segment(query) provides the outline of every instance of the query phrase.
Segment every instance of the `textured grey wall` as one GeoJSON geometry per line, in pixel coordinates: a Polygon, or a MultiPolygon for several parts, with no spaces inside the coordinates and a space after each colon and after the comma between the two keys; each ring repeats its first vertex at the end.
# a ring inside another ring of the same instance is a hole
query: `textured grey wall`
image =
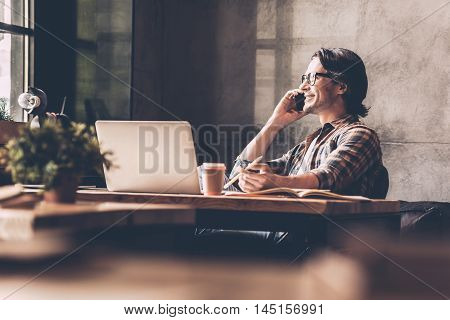
{"type": "MultiPolygon", "coordinates": [[[[258,16],[266,23],[258,23],[258,33],[282,38],[282,49],[274,48],[275,60],[290,60],[279,64],[291,71],[292,81],[274,92],[275,102],[285,90],[298,84],[296,76],[306,69],[310,54],[320,47],[344,47],[356,51],[365,61],[369,78],[369,91],[366,103],[373,107],[365,121],[377,131],[382,143],[385,164],[390,172],[391,185],[388,197],[397,199],[450,201],[450,113],[449,98],[450,84],[449,80],[450,68],[450,6],[448,1],[437,0],[423,1],[418,0],[398,1],[359,1],[355,0],[337,1],[281,1],[265,0],[259,2],[258,16]],[[293,14],[292,20],[277,21],[281,12],[289,12],[293,14]],[[287,29],[291,34],[269,31],[280,29],[278,23],[292,25],[287,29]],[[286,68],[290,61],[292,65],[286,68]]],[[[272,104],[255,105],[255,119],[263,122],[271,110],[272,104]]],[[[311,131],[318,125],[316,118],[298,123],[311,131]]],[[[281,83],[289,74],[275,70],[273,79],[274,83],[281,83]]],[[[261,71],[271,68],[270,63],[260,66],[261,71]]],[[[264,89],[269,92],[275,87],[271,84],[264,89]]]]}
{"type": "MultiPolygon", "coordinates": [[[[134,63],[135,77],[134,85],[158,99],[170,112],[195,123],[237,124],[264,123],[284,91],[298,86],[298,79],[307,67],[312,53],[321,47],[344,47],[356,51],[365,61],[369,78],[369,91],[366,102],[372,109],[365,121],[377,131],[382,142],[385,163],[390,173],[391,185],[388,197],[393,199],[450,201],[450,133],[449,84],[450,58],[450,3],[444,0],[421,1],[417,0],[376,1],[360,0],[323,1],[301,0],[219,0],[215,1],[195,0],[136,0],[136,3],[156,10],[136,10],[135,59],[134,63]],[[152,39],[158,39],[155,43],[139,46],[152,39]],[[147,65],[147,69],[138,66],[147,65]]],[[[284,135],[291,146],[320,125],[315,116],[309,116],[287,130],[284,135]]],[[[132,110],[136,119],[153,119],[164,118],[159,109],[137,98],[132,110]]]]}

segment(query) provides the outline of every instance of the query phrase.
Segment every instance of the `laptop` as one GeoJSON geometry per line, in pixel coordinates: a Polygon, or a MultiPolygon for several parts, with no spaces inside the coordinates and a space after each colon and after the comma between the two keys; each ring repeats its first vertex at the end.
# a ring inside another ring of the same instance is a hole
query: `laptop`
{"type": "Polygon", "coordinates": [[[181,121],[97,121],[95,124],[101,152],[111,151],[113,167],[108,170],[104,168],[107,188],[109,191],[122,192],[176,193],[195,194],[200,194],[200,189],[196,157],[190,123],[181,121]]]}

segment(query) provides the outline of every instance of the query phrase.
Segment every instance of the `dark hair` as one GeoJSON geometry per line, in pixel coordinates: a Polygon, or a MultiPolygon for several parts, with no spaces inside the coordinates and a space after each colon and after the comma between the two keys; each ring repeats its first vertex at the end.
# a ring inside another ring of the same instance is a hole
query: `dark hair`
{"type": "Polygon", "coordinates": [[[313,54],[312,59],[316,57],[320,60],[321,64],[334,79],[347,85],[347,90],[343,95],[344,100],[347,113],[363,117],[367,116],[369,108],[362,103],[366,96],[368,87],[368,81],[365,66],[362,60],[357,54],[350,50],[341,48],[334,48],[328,49],[322,48],[313,54]]]}

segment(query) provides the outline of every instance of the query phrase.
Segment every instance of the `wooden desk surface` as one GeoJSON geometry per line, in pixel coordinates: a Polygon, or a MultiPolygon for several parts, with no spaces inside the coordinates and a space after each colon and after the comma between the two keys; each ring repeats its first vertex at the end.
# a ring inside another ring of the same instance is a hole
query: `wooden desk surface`
{"type": "Polygon", "coordinates": [[[372,215],[373,214],[398,213],[400,208],[399,201],[387,200],[374,200],[366,202],[347,201],[339,200],[309,199],[299,199],[283,197],[264,196],[260,197],[218,196],[190,195],[184,194],[131,193],[127,192],[110,192],[104,189],[79,190],[77,196],[78,200],[99,201],[129,202],[136,203],[169,204],[187,205],[196,209],[210,209],[240,211],[277,212],[311,214],[313,215],[322,214],[333,216],[337,215],[362,214],[372,215]]]}

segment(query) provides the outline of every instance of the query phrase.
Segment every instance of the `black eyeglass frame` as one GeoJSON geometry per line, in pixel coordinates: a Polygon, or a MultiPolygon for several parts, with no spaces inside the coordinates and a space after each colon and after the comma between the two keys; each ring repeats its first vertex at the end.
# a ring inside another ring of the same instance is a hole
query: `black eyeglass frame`
{"type": "Polygon", "coordinates": [[[302,75],[300,79],[302,85],[306,79],[308,83],[308,84],[312,86],[314,86],[317,79],[317,76],[328,78],[338,83],[340,83],[340,82],[336,80],[333,76],[327,73],[312,72],[306,75],[302,75]],[[311,80],[311,76],[313,76],[313,80],[311,80]]]}

